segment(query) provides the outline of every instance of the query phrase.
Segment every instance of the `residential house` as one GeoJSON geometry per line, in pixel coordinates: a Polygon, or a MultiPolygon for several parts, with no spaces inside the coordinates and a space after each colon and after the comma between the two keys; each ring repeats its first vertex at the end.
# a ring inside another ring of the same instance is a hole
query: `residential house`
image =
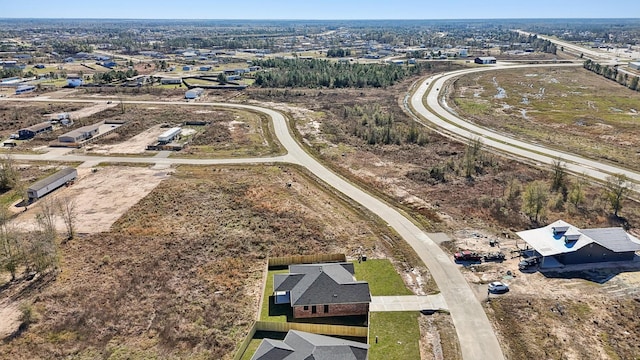
{"type": "Polygon", "coordinates": [[[364,315],[368,314],[371,297],[368,283],[363,281],[356,281],[354,277],[355,272],[353,263],[345,262],[341,263],[331,263],[290,265],[288,274],[274,274],[274,295],[276,304],[290,304],[293,309],[293,318],[299,318],[328,317],[337,316],[364,315]]]}
{"type": "Polygon", "coordinates": [[[565,265],[617,261],[629,261],[635,258],[635,252],[640,250],[640,240],[627,232],[622,228],[618,227],[587,229],[580,229],[559,219],[558,221],[541,228],[517,232],[518,236],[534,249],[535,255],[541,257],[541,267],[556,267],[565,265]]]}
{"type": "Polygon", "coordinates": [[[368,351],[369,345],[353,341],[345,340],[338,338],[315,334],[290,329],[283,341],[264,338],[251,359],[252,360],[304,360],[308,359],[319,360],[366,360],[368,357],[368,351]]]}

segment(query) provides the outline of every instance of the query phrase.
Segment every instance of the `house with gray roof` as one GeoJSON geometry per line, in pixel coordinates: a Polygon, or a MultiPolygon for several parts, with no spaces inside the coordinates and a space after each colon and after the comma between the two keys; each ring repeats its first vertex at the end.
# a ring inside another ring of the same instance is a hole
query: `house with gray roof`
{"type": "Polygon", "coordinates": [[[251,360],[362,360],[368,359],[368,345],[363,343],[332,337],[293,330],[290,330],[282,341],[270,339],[263,339],[251,360]]]}
{"type": "Polygon", "coordinates": [[[517,235],[535,250],[536,254],[542,258],[541,267],[553,267],[565,265],[617,261],[626,261],[633,260],[640,249],[640,240],[619,227],[586,229],[580,229],[559,219],[558,221],[541,228],[518,232],[517,235]]]}
{"type": "Polygon", "coordinates": [[[331,263],[290,265],[288,274],[274,274],[274,295],[276,304],[290,304],[293,309],[293,318],[306,318],[339,316],[362,315],[368,314],[371,297],[368,283],[363,281],[356,281],[354,277],[355,272],[353,263],[344,262],[340,263],[331,263]]]}

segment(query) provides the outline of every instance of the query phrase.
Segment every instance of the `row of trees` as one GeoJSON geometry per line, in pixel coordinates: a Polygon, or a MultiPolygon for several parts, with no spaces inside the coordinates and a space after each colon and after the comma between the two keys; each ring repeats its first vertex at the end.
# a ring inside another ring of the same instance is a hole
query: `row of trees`
{"type": "Polygon", "coordinates": [[[327,50],[326,56],[329,57],[346,57],[351,56],[351,50],[349,49],[338,48],[335,48],[327,50]]]}
{"type": "Polygon", "coordinates": [[[129,69],[125,71],[117,70],[111,70],[105,73],[95,73],[93,76],[93,82],[97,84],[107,84],[116,81],[120,82],[132,77],[137,76],[138,74],[137,70],[133,69],[129,69]]]}
{"type": "Polygon", "coordinates": [[[420,63],[413,66],[379,65],[338,62],[316,59],[309,60],[289,59],[267,59],[254,61],[255,65],[261,66],[265,70],[257,73],[255,79],[255,86],[280,88],[287,87],[330,88],[348,88],[355,87],[359,88],[372,87],[380,88],[390,86],[400,80],[413,75],[420,75],[431,66],[427,63],[420,63]]]}
{"type": "Polygon", "coordinates": [[[637,76],[631,75],[625,72],[618,71],[617,65],[612,67],[607,65],[602,65],[589,59],[584,62],[583,67],[588,70],[605,77],[606,78],[617,82],[622,85],[627,87],[632,90],[640,91],[639,77],[637,76]]]}

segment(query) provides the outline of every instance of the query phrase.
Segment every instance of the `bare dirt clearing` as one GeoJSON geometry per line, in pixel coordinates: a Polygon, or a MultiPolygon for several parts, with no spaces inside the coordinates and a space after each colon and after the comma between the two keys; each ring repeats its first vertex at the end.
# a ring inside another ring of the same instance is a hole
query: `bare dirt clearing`
{"type": "MultiPolygon", "coordinates": [[[[135,204],[144,197],[169,176],[167,171],[160,171],[139,167],[110,167],[100,167],[97,172],[91,172],[91,169],[79,169],[79,179],[71,186],[60,189],[49,195],[55,199],[69,197],[76,203],[77,219],[77,232],[90,234],[108,231],[113,223],[135,204]]],[[[36,225],[35,217],[38,212],[38,204],[37,202],[28,208],[30,210],[17,216],[13,221],[16,228],[24,230],[35,229],[36,225]]],[[[56,227],[60,232],[65,230],[63,219],[56,219],[56,227]]]]}

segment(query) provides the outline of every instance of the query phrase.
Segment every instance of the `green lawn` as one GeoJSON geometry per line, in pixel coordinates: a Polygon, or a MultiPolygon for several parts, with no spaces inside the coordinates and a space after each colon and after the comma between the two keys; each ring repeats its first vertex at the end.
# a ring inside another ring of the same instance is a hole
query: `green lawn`
{"type": "Polygon", "coordinates": [[[420,337],[420,332],[417,318],[421,314],[418,312],[374,312],[370,314],[370,339],[369,360],[420,359],[419,341],[420,337]],[[376,335],[379,339],[376,345],[376,335]]]}
{"type": "Polygon", "coordinates": [[[355,275],[357,280],[368,281],[372,297],[373,296],[414,295],[405,285],[402,279],[388,259],[370,259],[360,263],[354,261],[355,275]]]}
{"type": "Polygon", "coordinates": [[[275,274],[281,274],[288,273],[288,269],[283,269],[281,270],[271,270],[268,272],[265,289],[264,297],[261,309],[260,319],[261,321],[280,322],[287,322],[287,315],[286,310],[290,310],[290,305],[286,304],[280,305],[269,304],[274,301],[272,299],[273,291],[273,278],[275,274]],[[270,315],[270,308],[272,312],[270,315]],[[273,311],[275,310],[282,310],[280,311],[273,311]]]}
{"type": "Polygon", "coordinates": [[[262,340],[261,338],[255,338],[253,339],[252,339],[247,348],[243,354],[243,355],[240,360],[250,360],[253,355],[254,355],[262,340]]]}

